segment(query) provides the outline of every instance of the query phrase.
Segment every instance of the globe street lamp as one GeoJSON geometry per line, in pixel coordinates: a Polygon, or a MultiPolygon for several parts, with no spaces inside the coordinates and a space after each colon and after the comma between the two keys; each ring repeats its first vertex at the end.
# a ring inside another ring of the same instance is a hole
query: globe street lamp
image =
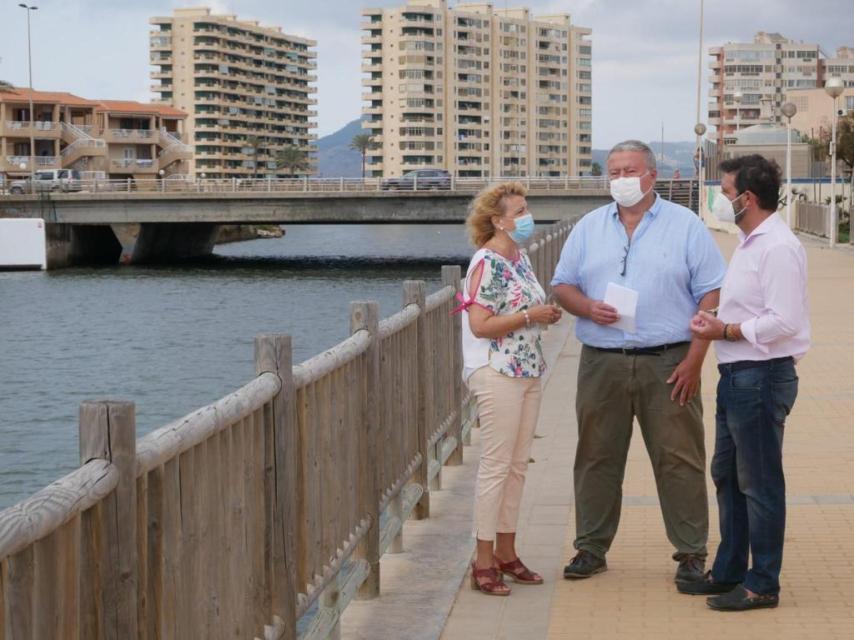
{"type": "Polygon", "coordinates": [[[791,213],[791,201],[792,197],[791,178],[791,119],[797,112],[797,106],[791,102],[786,102],[781,109],[783,114],[787,119],[787,136],[786,159],[786,179],[787,185],[786,190],[787,194],[786,201],[786,220],[789,227],[792,228],[791,213]]]}
{"type": "Polygon", "coordinates": [[[27,31],[28,53],[29,100],[29,113],[30,147],[29,161],[30,173],[30,191],[33,192],[34,188],[34,170],[35,160],[34,137],[34,117],[33,94],[32,71],[31,48],[31,13],[39,8],[36,6],[31,6],[21,2],[18,6],[26,10],[27,14],[27,31]]]}
{"type": "Polygon", "coordinates": [[[831,174],[830,233],[829,244],[832,248],[836,244],[838,232],[838,226],[835,189],[836,183],[836,153],[837,109],[837,102],[844,89],[844,84],[840,77],[835,76],[827,79],[825,83],[825,92],[833,99],[832,128],[830,145],[831,157],[831,174]]]}
{"type": "Polygon", "coordinates": [[[703,216],[703,187],[705,179],[705,172],[703,150],[703,137],[707,130],[706,124],[701,123],[695,124],[694,131],[698,140],[698,176],[699,180],[698,185],[698,215],[702,220],[703,216]]]}

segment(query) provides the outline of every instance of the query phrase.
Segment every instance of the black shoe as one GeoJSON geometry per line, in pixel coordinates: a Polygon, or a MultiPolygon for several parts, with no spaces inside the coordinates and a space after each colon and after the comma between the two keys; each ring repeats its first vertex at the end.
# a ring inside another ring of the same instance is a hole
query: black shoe
{"type": "Polygon", "coordinates": [[[564,578],[569,579],[578,579],[587,578],[607,570],[607,564],[604,558],[600,558],[594,554],[581,549],[568,565],[564,569],[564,578]]]}
{"type": "Polygon", "coordinates": [[[677,582],[677,590],[681,593],[691,595],[710,595],[728,593],[737,586],[737,583],[717,583],[712,580],[711,571],[706,571],[703,581],[691,582],[677,582]]]}
{"type": "Polygon", "coordinates": [[[674,579],[677,584],[688,583],[704,582],[706,578],[705,569],[705,561],[703,557],[692,555],[687,555],[680,560],[674,579]]]}
{"type": "Polygon", "coordinates": [[[738,584],[729,592],[725,594],[707,598],[707,604],[709,608],[721,611],[743,611],[761,608],[774,608],[778,606],[779,602],[779,596],[770,594],[758,594],[752,597],[748,595],[747,591],[742,584],[738,584]]]}

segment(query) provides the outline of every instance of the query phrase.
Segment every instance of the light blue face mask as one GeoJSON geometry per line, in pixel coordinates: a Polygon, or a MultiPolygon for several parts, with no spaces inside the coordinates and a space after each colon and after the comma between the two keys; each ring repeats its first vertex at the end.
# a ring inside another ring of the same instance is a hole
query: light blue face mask
{"type": "Polygon", "coordinates": [[[526,213],[526,214],[514,220],[515,224],[515,229],[507,233],[517,245],[526,242],[533,234],[535,229],[535,225],[533,217],[530,213],[526,213]]]}

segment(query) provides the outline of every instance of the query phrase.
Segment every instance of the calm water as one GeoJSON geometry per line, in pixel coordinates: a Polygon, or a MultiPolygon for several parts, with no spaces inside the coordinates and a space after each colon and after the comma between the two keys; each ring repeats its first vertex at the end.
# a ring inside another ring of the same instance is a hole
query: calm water
{"type": "Polygon", "coordinates": [[[430,292],[440,285],[440,264],[464,263],[470,252],[461,226],[362,225],[358,226],[297,226],[288,228],[286,237],[222,246],[210,261],[173,267],[78,269],[50,272],[0,272],[0,509],[7,507],[77,467],[77,414],[79,403],[86,399],[118,398],[136,401],[138,436],[221,397],[251,379],[254,372],[253,339],[260,333],[287,333],[293,336],[296,363],[332,346],[348,335],[350,301],[377,300],[384,318],[400,308],[404,279],[424,279],[430,292]]]}

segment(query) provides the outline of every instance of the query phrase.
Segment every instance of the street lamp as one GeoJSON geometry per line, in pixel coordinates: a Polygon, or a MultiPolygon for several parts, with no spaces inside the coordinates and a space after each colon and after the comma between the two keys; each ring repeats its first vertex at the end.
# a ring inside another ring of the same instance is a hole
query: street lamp
{"type": "Polygon", "coordinates": [[[703,218],[702,209],[703,201],[703,188],[705,177],[705,169],[703,159],[703,137],[708,129],[704,123],[697,123],[694,128],[694,131],[699,141],[698,148],[698,217],[703,218]]]}
{"type": "Polygon", "coordinates": [[[786,201],[786,220],[789,227],[792,228],[791,213],[791,201],[792,197],[791,178],[791,119],[797,112],[797,106],[791,102],[786,102],[781,109],[783,114],[787,119],[787,136],[786,159],[786,179],[787,185],[786,190],[787,194],[786,201]]]}
{"type": "Polygon", "coordinates": [[[733,95],[733,99],[736,105],[736,132],[739,132],[740,128],[740,104],[742,100],[743,96],[742,92],[737,89],[733,95]]]}
{"type": "Polygon", "coordinates": [[[29,159],[30,173],[30,189],[32,194],[34,188],[34,170],[35,160],[34,137],[34,117],[33,94],[32,69],[31,48],[31,13],[39,8],[36,6],[31,6],[21,2],[18,6],[26,10],[27,14],[27,31],[28,53],[29,98],[29,118],[30,140],[30,155],[29,159]]]}
{"type": "Polygon", "coordinates": [[[830,221],[831,226],[830,231],[829,245],[833,247],[836,243],[838,232],[838,228],[835,187],[836,183],[836,151],[837,111],[837,102],[844,89],[844,84],[840,77],[829,77],[825,82],[825,91],[833,100],[832,129],[830,145],[831,157],[831,188],[830,221]]]}

